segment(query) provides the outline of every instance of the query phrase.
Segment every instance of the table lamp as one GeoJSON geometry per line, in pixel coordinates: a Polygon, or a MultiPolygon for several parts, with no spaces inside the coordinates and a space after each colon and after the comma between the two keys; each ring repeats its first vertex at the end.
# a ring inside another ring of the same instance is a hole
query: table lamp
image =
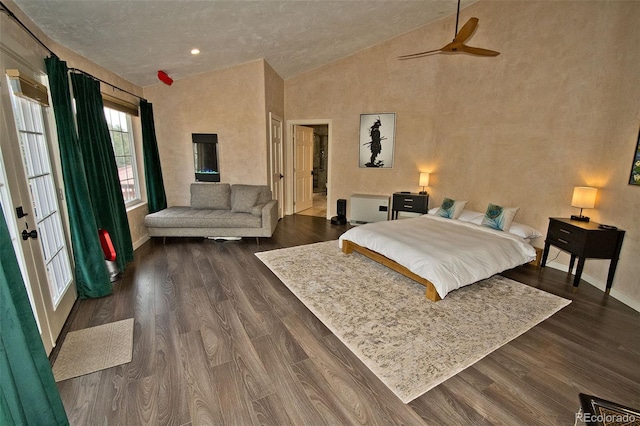
{"type": "Polygon", "coordinates": [[[422,186],[423,190],[419,192],[419,194],[426,195],[427,193],[425,189],[429,184],[429,173],[427,172],[421,172],[420,175],[419,182],[419,186],[422,186]]]}
{"type": "Polygon", "coordinates": [[[597,188],[589,187],[574,187],[573,195],[572,199],[571,206],[574,207],[580,208],[580,214],[576,216],[577,215],[572,215],[570,219],[578,221],[589,222],[590,218],[582,215],[583,208],[594,208],[595,204],[596,196],[597,192],[597,188]]]}

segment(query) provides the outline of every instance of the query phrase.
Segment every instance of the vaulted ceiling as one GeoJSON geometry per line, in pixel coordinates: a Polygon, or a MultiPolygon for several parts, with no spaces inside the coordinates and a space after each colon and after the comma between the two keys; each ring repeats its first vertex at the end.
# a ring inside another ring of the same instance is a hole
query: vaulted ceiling
{"type": "MultiPolygon", "coordinates": [[[[158,83],[157,71],[162,70],[175,79],[226,68],[263,58],[285,79],[334,61],[455,13],[457,0],[344,0],[286,1],[150,0],[14,0],[20,9],[53,40],[142,87],[158,83]],[[201,49],[199,55],[190,53],[193,48],[201,49]]],[[[478,0],[462,1],[463,8],[478,0]]]]}

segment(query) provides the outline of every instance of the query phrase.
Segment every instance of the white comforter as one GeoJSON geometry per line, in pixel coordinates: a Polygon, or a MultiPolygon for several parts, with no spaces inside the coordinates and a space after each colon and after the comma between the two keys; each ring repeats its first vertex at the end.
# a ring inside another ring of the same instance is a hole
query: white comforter
{"type": "Polygon", "coordinates": [[[523,239],[515,235],[471,223],[428,215],[415,218],[372,223],[352,228],[339,237],[340,248],[343,240],[348,240],[381,254],[404,266],[414,273],[433,283],[440,297],[444,298],[448,292],[489,277],[503,271],[534,260],[536,256],[535,249],[523,239]]]}

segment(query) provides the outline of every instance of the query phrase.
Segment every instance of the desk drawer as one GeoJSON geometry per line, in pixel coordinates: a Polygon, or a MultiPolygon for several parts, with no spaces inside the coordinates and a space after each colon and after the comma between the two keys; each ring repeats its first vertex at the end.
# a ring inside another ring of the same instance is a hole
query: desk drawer
{"type": "Polygon", "coordinates": [[[409,212],[425,213],[427,209],[426,203],[428,199],[426,196],[411,194],[397,194],[397,193],[393,195],[393,206],[394,210],[409,212]]]}
{"type": "Polygon", "coordinates": [[[550,221],[547,235],[547,239],[560,249],[576,254],[583,249],[586,238],[586,233],[583,229],[575,227],[559,221],[550,221]]]}

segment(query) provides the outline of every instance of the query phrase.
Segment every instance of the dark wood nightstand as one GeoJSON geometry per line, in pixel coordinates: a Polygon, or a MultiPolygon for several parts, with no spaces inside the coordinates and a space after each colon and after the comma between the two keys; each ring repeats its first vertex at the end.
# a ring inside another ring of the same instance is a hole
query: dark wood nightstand
{"type": "Polygon", "coordinates": [[[392,201],[392,212],[391,219],[398,219],[398,212],[410,212],[424,214],[428,212],[428,204],[429,194],[403,193],[394,193],[392,201]]]}
{"type": "Polygon", "coordinates": [[[578,287],[586,258],[611,259],[605,292],[609,293],[613,280],[625,232],[619,229],[609,230],[599,228],[599,223],[575,221],[568,218],[549,218],[549,225],[542,258],[541,267],[545,266],[550,246],[552,245],[571,254],[571,258],[568,273],[572,272],[576,257],[579,259],[574,280],[573,286],[578,287]]]}

